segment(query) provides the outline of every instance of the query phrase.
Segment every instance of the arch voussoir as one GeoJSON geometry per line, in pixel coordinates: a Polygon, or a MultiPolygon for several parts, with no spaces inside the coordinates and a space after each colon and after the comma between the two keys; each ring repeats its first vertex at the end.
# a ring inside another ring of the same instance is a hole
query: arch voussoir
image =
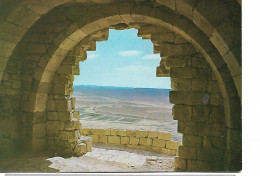
{"type": "MultiPolygon", "coordinates": [[[[29,0],[17,7],[6,17],[7,21],[0,24],[0,56],[1,62],[0,69],[0,104],[9,103],[9,97],[21,100],[19,105],[15,105],[11,108],[0,107],[0,114],[9,112],[23,114],[19,131],[22,131],[19,141],[25,140],[27,144],[20,142],[24,146],[36,151],[45,148],[61,152],[79,154],[86,152],[86,144],[81,139],[81,125],[79,121],[79,113],[75,108],[75,98],[72,97],[74,76],[79,74],[79,61],[86,60],[86,51],[96,50],[96,41],[108,40],[108,28],[121,30],[134,27],[139,30],[138,35],[144,39],[151,39],[154,44],[154,53],[160,53],[162,58],[157,71],[157,76],[170,77],[173,90],[170,94],[170,100],[173,105],[173,118],[179,121],[178,131],[183,134],[183,145],[179,147],[179,154],[176,158],[175,165],[176,170],[187,171],[210,171],[237,170],[241,169],[241,148],[234,147],[241,144],[241,69],[240,30],[235,20],[231,19],[232,12],[224,1],[187,1],[182,0],[164,1],[165,0],[127,2],[115,0],[107,2],[83,0],[60,0],[48,2],[40,0],[37,4],[33,0],[29,0]],[[220,15],[216,13],[220,8],[222,13],[220,15]],[[5,100],[1,102],[3,93],[5,100]],[[82,10],[77,14],[77,8],[82,10]],[[68,12],[65,14],[59,13],[64,11],[68,12]],[[9,30],[12,26],[14,30],[9,30]]],[[[8,141],[15,141],[16,137],[9,137],[8,141]]]]}

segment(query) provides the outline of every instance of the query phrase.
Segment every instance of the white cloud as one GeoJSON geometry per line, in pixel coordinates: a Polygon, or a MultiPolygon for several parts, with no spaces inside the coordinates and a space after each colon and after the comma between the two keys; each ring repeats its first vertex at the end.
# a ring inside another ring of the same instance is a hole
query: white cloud
{"type": "Polygon", "coordinates": [[[88,55],[87,53],[87,59],[93,59],[99,57],[99,55],[93,53],[89,53],[88,55]]]}
{"type": "Polygon", "coordinates": [[[159,54],[148,54],[150,55],[146,55],[141,58],[143,59],[156,60],[160,60],[161,58],[159,54]]]}
{"type": "Polygon", "coordinates": [[[139,65],[143,64],[143,62],[137,61],[139,62],[135,62],[134,64],[139,65]]]}
{"type": "Polygon", "coordinates": [[[114,70],[121,71],[147,71],[153,69],[150,67],[138,65],[130,65],[128,66],[117,68],[114,70]]]}
{"type": "Polygon", "coordinates": [[[129,50],[127,51],[123,51],[119,52],[119,55],[124,56],[136,56],[141,54],[143,52],[136,50],[129,50]]]}

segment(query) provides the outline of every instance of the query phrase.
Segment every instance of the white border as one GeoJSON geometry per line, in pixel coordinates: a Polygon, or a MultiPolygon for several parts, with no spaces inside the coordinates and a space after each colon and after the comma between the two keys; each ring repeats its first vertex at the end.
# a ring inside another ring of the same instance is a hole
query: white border
{"type": "MultiPolygon", "coordinates": [[[[243,136],[243,168],[241,173],[145,173],[127,173],[123,174],[117,173],[91,173],[87,174],[81,173],[74,174],[70,173],[44,174],[38,174],[34,173],[26,174],[16,174],[19,175],[39,175],[37,176],[46,175],[107,175],[173,175],[200,175],[204,176],[209,175],[232,175],[243,176],[260,175],[260,130],[259,132],[260,126],[260,103],[259,105],[260,97],[260,33],[260,0],[243,0],[242,4],[243,10],[243,27],[242,29],[243,33],[242,44],[243,52],[242,56],[243,66],[243,95],[243,108],[242,116],[243,130],[242,132],[243,136]]],[[[0,173],[0,176],[4,176],[4,173],[0,173]]]]}
{"type": "Polygon", "coordinates": [[[259,114],[260,108],[259,104],[260,98],[259,94],[260,90],[260,50],[260,34],[260,0],[244,0],[242,5],[243,9],[242,13],[243,15],[243,26],[242,30],[243,34],[242,43],[243,53],[242,51],[242,56],[243,66],[242,64],[243,71],[242,76],[243,74],[242,84],[243,82],[242,92],[243,90],[242,97],[243,97],[242,102],[242,123],[243,127],[242,131],[243,141],[243,168],[242,173],[237,175],[260,175],[259,168],[260,170],[260,152],[259,154],[260,148],[260,112],[259,114]]]}

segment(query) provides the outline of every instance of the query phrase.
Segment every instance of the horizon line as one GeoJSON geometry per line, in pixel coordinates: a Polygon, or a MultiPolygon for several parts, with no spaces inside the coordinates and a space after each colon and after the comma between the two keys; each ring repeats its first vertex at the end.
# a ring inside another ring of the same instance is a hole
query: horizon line
{"type": "Polygon", "coordinates": [[[173,90],[170,88],[159,88],[145,87],[133,87],[119,86],[112,86],[98,85],[74,85],[74,87],[84,86],[88,87],[86,86],[93,87],[107,87],[118,88],[122,88],[137,89],[162,89],[173,90]]]}

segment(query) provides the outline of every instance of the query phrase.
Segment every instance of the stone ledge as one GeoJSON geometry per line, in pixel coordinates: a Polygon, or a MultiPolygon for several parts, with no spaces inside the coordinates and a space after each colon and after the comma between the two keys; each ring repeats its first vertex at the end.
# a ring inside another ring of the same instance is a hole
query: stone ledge
{"type": "Polygon", "coordinates": [[[130,130],[108,129],[91,129],[83,128],[82,131],[82,135],[91,137],[93,141],[94,144],[100,144],[117,146],[131,148],[135,149],[152,151],[158,153],[160,153],[172,156],[176,156],[178,152],[178,147],[182,144],[179,142],[175,141],[171,141],[171,137],[172,135],[170,133],[154,131],[145,131],[135,130],[137,131],[130,130]]]}

